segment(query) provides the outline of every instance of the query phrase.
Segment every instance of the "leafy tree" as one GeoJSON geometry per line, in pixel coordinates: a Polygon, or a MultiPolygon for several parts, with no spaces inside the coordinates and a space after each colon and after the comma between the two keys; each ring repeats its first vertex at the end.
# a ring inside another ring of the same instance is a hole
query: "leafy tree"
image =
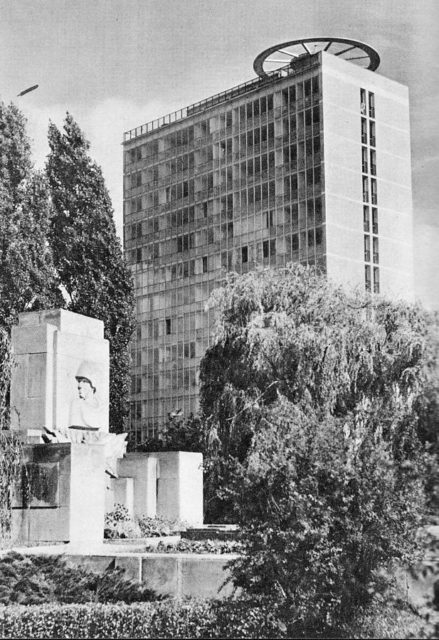
{"type": "Polygon", "coordinates": [[[202,422],[199,416],[189,415],[186,419],[181,410],[169,412],[167,421],[159,432],[159,436],[152,438],[148,438],[139,444],[129,443],[128,448],[139,452],[158,451],[177,451],[204,452],[208,444],[206,441],[206,431],[202,422]]]}
{"type": "Polygon", "coordinates": [[[57,281],[48,240],[48,232],[51,213],[47,185],[43,175],[33,170],[31,161],[30,144],[25,129],[26,121],[16,106],[0,103],[0,300],[0,325],[9,328],[17,319],[18,313],[43,308],[50,308],[56,305],[58,298],[57,281]]]}
{"type": "Polygon", "coordinates": [[[47,172],[55,214],[51,220],[50,239],[57,271],[68,298],[66,309],[103,320],[105,327],[105,337],[110,341],[110,425],[112,430],[118,432],[123,431],[128,413],[129,378],[129,357],[128,344],[134,328],[133,305],[134,301],[132,278],[123,257],[120,242],[116,234],[112,206],[100,168],[89,156],[89,143],[71,115],[67,114],[62,132],[52,122],[49,127],[49,138],[50,152],[47,164],[47,172]]]}
{"type": "Polygon", "coordinates": [[[426,461],[422,435],[428,432],[426,398],[438,395],[434,376],[437,354],[437,328],[423,311],[413,306],[357,295],[352,297],[301,265],[292,265],[284,270],[265,271],[230,277],[226,287],[215,292],[212,302],[219,310],[218,337],[201,364],[201,405],[213,445],[206,467],[211,470],[207,485],[211,500],[211,519],[238,517],[242,525],[245,552],[234,564],[234,582],[252,593],[276,597],[285,609],[285,619],[304,628],[335,624],[363,603],[386,582],[376,572],[393,560],[412,560],[416,551],[416,532],[424,514],[426,461]]]}

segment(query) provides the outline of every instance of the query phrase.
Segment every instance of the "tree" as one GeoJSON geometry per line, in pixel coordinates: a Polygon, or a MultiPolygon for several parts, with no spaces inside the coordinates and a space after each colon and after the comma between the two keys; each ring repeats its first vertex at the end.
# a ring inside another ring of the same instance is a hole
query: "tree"
{"type": "Polygon", "coordinates": [[[52,122],[49,127],[49,138],[50,152],[46,168],[54,210],[50,232],[50,241],[58,274],[68,297],[66,309],[103,320],[105,328],[105,337],[110,341],[110,429],[119,433],[125,429],[128,412],[129,376],[129,357],[128,344],[134,328],[133,306],[134,302],[133,287],[131,275],[123,257],[120,242],[116,234],[112,206],[100,168],[89,156],[89,143],[71,115],[67,114],[62,132],[52,122]]]}
{"type": "Polygon", "coordinates": [[[227,285],[212,296],[219,313],[218,338],[201,363],[201,407],[217,445],[212,465],[225,471],[226,487],[218,485],[218,473],[209,489],[216,501],[217,517],[220,508],[240,519],[245,547],[242,557],[234,563],[234,582],[251,593],[275,596],[284,606],[286,619],[305,627],[331,625],[368,600],[384,581],[377,572],[393,560],[412,560],[416,551],[416,533],[424,514],[426,455],[420,434],[430,431],[422,423],[426,418],[425,398],[438,392],[433,372],[437,364],[437,326],[420,308],[359,295],[351,296],[301,265],[292,265],[284,270],[264,271],[229,278],[227,285]]]}
{"type": "Polygon", "coordinates": [[[48,234],[51,213],[47,183],[43,175],[33,170],[32,166],[29,141],[25,129],[25,119],[16,106],[12,104],[7,106],[0,102],[0,147],[2,151],[0,158],[0,325],[9,328],[17,319],[18,313],[43,308],[50,308],[56,305],[59,298],[56,275],[48,242],[48,234]]]}
{"type": "Polygon", "coordinates": [[[18,437],[9,431],[9,390],[13,361],[10,342],[10,330],[21,312],[56,306],[58,297],[57,280],[47,236],[51,212],[47,185],[43,175],[33,170],[31,159],[29,139],[26,134],[26,120],[14,104],[7,105],[0,101],[0,321],[0,546],[10,533],[11,519],[11,489],[21,465],[21,446],[18,437]]]}

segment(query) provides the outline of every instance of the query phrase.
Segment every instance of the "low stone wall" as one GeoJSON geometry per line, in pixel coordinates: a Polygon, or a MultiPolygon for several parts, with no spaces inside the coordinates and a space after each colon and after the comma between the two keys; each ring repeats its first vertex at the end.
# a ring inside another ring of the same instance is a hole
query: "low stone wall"
{"type": "Polygon", "coordinates": [[[109,568],[120,567],[124,569],[127,577],[145,585],[162,595],[169,595],[175,597],[224,598],[234,594],[232,585],[228,584],[221,588],[229,574],[226,566],[229,560],[238,557],[234,554],[227,555],[199,554],[174,554],[146,553],[93,555],[72,554],[66,553],[66,560],[76,565],[89,568],[91,570],[102,572],[109,568]]]}

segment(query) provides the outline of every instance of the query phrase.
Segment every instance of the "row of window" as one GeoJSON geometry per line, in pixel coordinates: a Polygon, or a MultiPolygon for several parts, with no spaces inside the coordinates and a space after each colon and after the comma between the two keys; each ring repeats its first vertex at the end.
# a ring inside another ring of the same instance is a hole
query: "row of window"
{"type": "MultiPolygon", "coordinates": [[[[170,133],[160,139],[156,138],[148,141],[137,147],[126,152],[126,162],[134,162],[157,155],[160,151],[166,149],[174,149],[177,153],[179,148],[192,144],[196,138],[207,136],[216,131],[228,131],[232,126],[244,128],[255,119],[262,118],[272,112],[274,108],[274,93],[265,96],[261,96],[240,106],[222,112],[211,118],[187,126],[170,133]]],[[[319,100],[319,77],[315,76],[304,81],[300,81],[282,90],[280,96],[281,104],[289,109],[300,108],[309,103],[312,97],[315,101],[319,100]]]]}
{"type": "Polygon", "coordinates": [[[168,389],[177,390],[182,389],[186,390],[197,385],[197,373],[195,368],[185,368],[187,369],[163,370],[160,375],[150,376],[142,376],[139,374],[133,374],[131,377],[131,393],[134,394],[153,392],[155,396],[159,390],[163,395],[168,389]]]}
{"type": "MultiPolygon", "coordinates": [[[[315,211],[317,216],[321,215],[321,200],[317,194],[320,188],[320,166],[308,171],[288,176],[284,179],[284,199],[292,201],[290,205],[284,207],[283,212],[278,210],[276,215],[272,209],[270,214],[273,221],[275,214],[278,220],[267,226],[273,226],[284,221],[288,223],[296,224],[299,213],[304,214],[315,211]]],[[[196,218],[209,220],[213,214],[214,201],[210,200],[197,205],[192,205],[164,215],[151,218],[125,227],[126,239],[136,240],[148,239],[152,242],[151,234],[168,229],[174,229],[178,232],[180,228],[194,223],[196,218]]],[[[229,194],[221,198],[219,202],[221,215],[232,219],[234,210],[243,209],[256,203],[265,202],[269,209],[269,201],[273,201],[275,194],[275,189],[272,182],[250,188],[240,194],[229,194]]],[[[262,214],[267,217],[268,212],[262,214]]]]}
{"type": "MultiPolygon", "coordinates": [[[[171,158],[166,162],[141,169],[126,175],[126,188],[137,188],[145,184],[157,183],[161,179],[166,180],[186,171],[191,171],[195,169],[199,172],[213,166],[213,161],[217,160],[217,166],[225,162],[232,162],[240,156],[251,155],[267,148],[267,143],[274,141],[275,134],[274,123],[270,123],[251,130],[238,136],[232,137],[194,152],[171,158]]],[[[320,107],[314,107],[298,114],[293,114],[287,119],[283,119],[283,129],[280,133],[284,141],[289,140],[293,141],[314,135],[318,135],[320,123],[320,107]]]]}
{"type": "MultiPolygon", "coordinates": [[[[375,97],[373,93],[360,88],[361,130],[361,154],[363,179],[363,202],[377,205],[377,182],[375,176],[377,175],[376,152],[374,148],[376,144],[375,107],[375,97]]],[[[371,221],[369,204],[364,204],[363,209],[364,247],[365,275],[365,285],[366,291],[380,292],[379,254],[378,223],[378,210],[376,206],[372,206],[372,219],[371,221]]]]}
{"type": "MultiPolygon", "coordinates": [[[[208,329],[209,323],[208,313],[202,313],[191,312],[172,317],[172,334],[188,335],[190,332],[193,335],[196,330],[208,329]]],[[[155,341],[167,335],[167,331],[170,326],[165,322],[166,318],[160,317],[161,318],[149,319],[142,323],[137,325],[136,340],[138,346],[144,339],[151,345],[151,338],[155,341]]],[[[172,302],[171,296],[169,296],[169,302],[172,302]]]]}

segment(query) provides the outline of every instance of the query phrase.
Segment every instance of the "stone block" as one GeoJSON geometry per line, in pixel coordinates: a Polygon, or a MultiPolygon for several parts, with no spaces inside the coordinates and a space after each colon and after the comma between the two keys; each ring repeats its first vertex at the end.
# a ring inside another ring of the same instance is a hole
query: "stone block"
{"type": "Polygon", "coordinates": [[[130,477],[120,477],[112,479],[113,493],[113,507],[118,504],[125,506],[130,516],[134,517],[134,479],[130,477]]]}
{"type": "Polygon", "coordinates": [[[24,449],[24,458],[23,471],[18,485],[13,493],[12,505],[13,509],[12,538],[15,542],[24,544],[61,541],[101,543],[103,539],[105,504],[105,470],[104,447],[100,444],[65,444],[27,445],[24,449]]]}
{"type": "Polygon", "coordinates": [[[70,494],[70,530],[69,541],[74,542],[88,541],[93,542],[101,542],[103,538],[105,507],[105,467],[104,446],[100,444],[71,444],[71,453],[70,494]]]}
{"type": "Polygon", "coordinates": [[[184,557],[183,554],[180,560],[181,566],[181,595],[188,597],[210,598],[227,597],[233,594],[233,586],[229,584],[222,586],[229,574],[226,568],[227,561],[223,557],[205,556],[193,557],[184,557]]]}
{"type": "Polygon", "coordinates": [[[142,558],[142,583],[151,589],[155,590],[158,594],[176,596],[180,596],[180,580],[178,558],[171,556],[163,556],[157,555],[142,558]]]}
{"type": "Polygon", "coordinates": [[[114,568],[116,564],[114,556],[103,555],[99,555],[75,554],[69,553],[65,555],[67,562],[75,566],[87,569],[96,573],[104,573],[106,570],[114,568]]]}
{"type": "Polygon", "coordinates": [[[135,581],[138,583],[142,583],[142,559],[140,556],[131,556],[115,556],[115,566],[124,570],[124,577],[135,581]]]}
{"type": "Polygon", "coordinates": [[[127,453],[124,458],[118,460],[118,474],[120,478],[126,477],[133,478],[133,511],[134,515],[140,517],[144,516],[155,517],[157,514],[157,460],[154,454],[144,453],[127,453]]]}
{"type": "Polygon", "coordinates": [[[157,457],[159,467],[158,480],[158,486],[157,515],[193,524],[203,524],[203,472],[202,465],[203,459],[201,453],[179,452],[161,452],[152,454],[157,457]]]}
{"type": "Polygon", "coordinates": [[[55,310],[19,314],[19,324],[12,329],[12,349],[17,365],[13,370],[11,384],[11,428],[19,431],[26,435],[30,429],[34,442],[38,431],[42,432],[43,428],[64,430],[69,427],[72,403],[78,398],[76,375],[85,359],[91,365],[96,373],[96,391],[94,398],[99,416],[99,429],[108,432],[109,380],[109,343],[103,336],[103,325],[101,321],[60,309],[55,310]]]}

